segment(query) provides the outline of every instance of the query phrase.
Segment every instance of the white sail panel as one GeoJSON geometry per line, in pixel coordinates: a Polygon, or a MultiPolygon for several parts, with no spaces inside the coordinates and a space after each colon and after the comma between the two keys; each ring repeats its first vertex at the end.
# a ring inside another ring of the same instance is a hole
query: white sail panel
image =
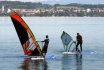
{"type": "Polygon", "coordinates": [[[64,48],[65,51],[75,51],[75,47],[76,47],[75,41],[73,41],[72,37],[64,31],[63,32],[61,36],[61,38],[64,48]]]}
{"type": "Polygon", "coordinates": [[[61,36],[62,43],[67,46],[73,39],[72,39],[70,35],[69,35],[65,32],[63,31],[62,35],[61,36]]]}

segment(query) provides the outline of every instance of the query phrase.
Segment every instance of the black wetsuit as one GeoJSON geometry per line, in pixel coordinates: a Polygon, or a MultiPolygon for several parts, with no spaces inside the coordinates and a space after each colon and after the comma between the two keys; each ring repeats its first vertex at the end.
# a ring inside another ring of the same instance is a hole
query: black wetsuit
{"type": "Polygon", "coordinates": [[[76,51],[78,51],[78,46],[80,43],[80,51],[82,51],[82,36],[81,35],[77,35],[76,39],[77,39],[76,51]]]}
{"type": "Polygon", "coordinates": [[[46,54],[47,52],[49,41],[49,39],[47,38],[43,41],[45,42],[44,46],[42,50],[43,51],[41,52],[46,54]]]}

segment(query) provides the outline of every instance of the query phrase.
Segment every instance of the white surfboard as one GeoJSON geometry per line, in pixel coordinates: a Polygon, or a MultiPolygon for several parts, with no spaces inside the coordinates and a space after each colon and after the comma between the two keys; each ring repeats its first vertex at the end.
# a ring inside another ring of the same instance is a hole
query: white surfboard
{"type": "Polygon", "coordinates": [[[41,57],[32,57],[31,60],[40,60],[47,59],[51,59],[55,58],[55,55],[51,55],[49,56],[45,56],[45,58],[41,57]]]}
{"type": "Polygon", "coordinates": [[[32,57],[31,60],[43,60],[45,58],[39,57],[32,57]]]}
{"type": "Polygon", "coordinates": [[[95,51],[85,51],[81,52],[63,52],[63,54],[93,54],[97,52],[95,51]]]}
{"type": "Polygon", "coordinates": [[[63,54],[76,54],[76,52],[63,52],[63,54]]]}

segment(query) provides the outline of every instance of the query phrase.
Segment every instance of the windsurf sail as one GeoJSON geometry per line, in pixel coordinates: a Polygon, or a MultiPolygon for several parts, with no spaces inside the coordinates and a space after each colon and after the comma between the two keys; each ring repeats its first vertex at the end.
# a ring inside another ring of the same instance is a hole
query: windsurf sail
{"type": "Polygon", "coordinates": [[[65,51],[70,51],[74,52],[75,50],[75,46],[76,46],[75,42],[69,34],[67,34],[64,30],[61,36],[61,38],[64,48],[65,51]]]}
{"type": "Polygon", "coordinates": [[[42,52],[39,45],[38,46],[38,42],[37,42],[35,37],[34,36],[32,32],[28,26],[22,18],[14,11],[15,12],[12,12],[10,16],[16,31],[20,41],[25,55],[34,56],[41,56],[42,54],[42,52]]]}

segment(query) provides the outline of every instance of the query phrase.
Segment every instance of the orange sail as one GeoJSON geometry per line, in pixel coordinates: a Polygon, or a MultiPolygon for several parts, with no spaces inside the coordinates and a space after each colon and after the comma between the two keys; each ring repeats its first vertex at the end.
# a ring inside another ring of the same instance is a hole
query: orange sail
{"type": "Polygon", "coordinates": [[[16,12],[12,12],[10,16],[12,21],[15,28],[20,41],[25,55],[36,56],[41,56],[42,54],[42,53],[37,41],[36,40],[32,32],[28,26],[25,22],[16,12]]]}

